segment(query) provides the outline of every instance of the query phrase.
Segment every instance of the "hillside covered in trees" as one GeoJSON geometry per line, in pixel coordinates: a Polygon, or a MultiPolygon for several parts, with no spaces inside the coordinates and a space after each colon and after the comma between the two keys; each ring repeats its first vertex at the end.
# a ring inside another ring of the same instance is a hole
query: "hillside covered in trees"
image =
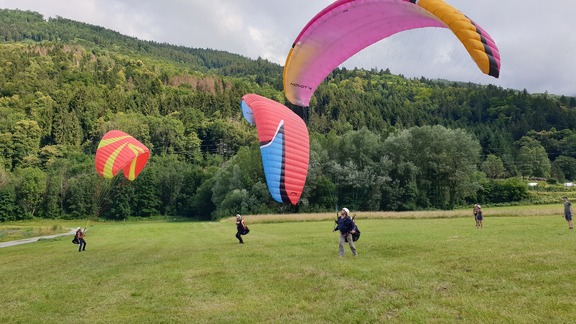
{"type": "Polygon", "coordinates": [[[165,215],[207,220],[235,214],[328,211],[345,205],[354,210],[400,210],[456,207],[473,202],[494,203],[517,201],[529,197],[523,177],[539,177],[552,183],[576,180],[576,98],[495,87],[424,79],[407,79],[384,70],[335,70],[317,90],[307,111],[286,103],[282,90],[282,67],[263,59],[255,60],[218,50],[189,48],[138,40],[103,28],[58,17],[46,20],[38,13],[14,10],[0,10],[0,213],[0,221],[33,217],[68,218],[101,217],[112,219],[165,215]],[[254,92],[288,105],[307,121],[311,139],[310,168],[301,202],[295,206],[280,205],[270,198],[262,169],[256,131],[243,119],[239,106],[241,96],[254,92]],[[100,138],[111,129],[119,129],[135,136],[153,152],[148,165],[135,181],[101,179],[95,171],[93,159],[100,138]]]}

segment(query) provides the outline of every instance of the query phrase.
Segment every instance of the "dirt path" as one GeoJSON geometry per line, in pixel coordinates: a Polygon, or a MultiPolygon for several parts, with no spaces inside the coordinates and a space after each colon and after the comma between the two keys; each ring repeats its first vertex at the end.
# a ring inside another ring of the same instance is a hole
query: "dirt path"
{"type": "Polygon", "coordinates": [[[50,239],[55,238],[60,236],[73,235],[74,235],[76,230],[72,229],[70,232],[66,233],[59,234],[46,236],[35,237],[24,239],[12,241],[4,242],[0,242],[0,248],[8,247],[22,244],[35,242],[41,239],[50,239]]]}

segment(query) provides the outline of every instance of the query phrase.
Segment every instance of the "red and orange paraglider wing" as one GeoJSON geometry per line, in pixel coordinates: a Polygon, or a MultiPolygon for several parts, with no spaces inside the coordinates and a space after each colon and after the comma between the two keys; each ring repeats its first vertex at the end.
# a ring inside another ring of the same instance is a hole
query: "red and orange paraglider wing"
{"type": "Polygon", "coordinates": [[[125,177],[132,182],[143,169],[147,162],[150,154],[149,149],[144,145],[133,137],[119,130],[112,130],[104,135],[100,142],[96,153],[95,162],[95,166],[98,173],[105,178],[113,178],[122,169],[125,177]]]}

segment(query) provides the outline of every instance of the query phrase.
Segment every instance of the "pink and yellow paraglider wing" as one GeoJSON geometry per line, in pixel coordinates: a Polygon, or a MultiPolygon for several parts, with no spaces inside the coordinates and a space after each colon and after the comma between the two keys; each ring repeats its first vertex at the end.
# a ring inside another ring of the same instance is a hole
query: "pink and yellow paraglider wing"
{"type": "Polygon", "coordinates": [[[489,35],[460,12],[441,0],[337,0],[317,14],[302,30],[294,42],[286,60],[283,76],[284,91],[288,100],[295,105],[307,107],[311,97],[318,86],[330,72],[359,51],[387,37],[406,30],[427,27],[436,27],[449,28],[457,35],[479,67],[484,73],[497,77],[500,65],[500,59],[497,48],[489,35]]]}
{"type": "Polygon", "coordinates": [[[255,124],[257,129],[265,176],[269,191],[274,200],[295,205],[299,200],[305,184],[309,160],[309,140],[308,131],[304,122],[301,118],[285,106],[275,101],[253,94],[247,94],[242,99],[241,106],[244,116],[251,124],[255,124]]]}
{"type": "Polygon", "coordinates": [[[119,130],[114,130],[105,134],[100,142],[96,153],[95,162],[95,166],[98,173],[105,178],[113,178],[122,169],[125,177],[129,180],[133,181],[143,169],[147,162],[150,154],[149,149],[133,137],[119,130]]]}
{"type": "Polygon", "coordinates": [[[464,46],[481,71],[488,75],[498,78],[500,69],[500,57],[498,49],[495,43],[488,33],[458,10],[441,0],[411,0],[416,4],[431,13],[438,19],[444,23],[457,37],[464,46]]]}

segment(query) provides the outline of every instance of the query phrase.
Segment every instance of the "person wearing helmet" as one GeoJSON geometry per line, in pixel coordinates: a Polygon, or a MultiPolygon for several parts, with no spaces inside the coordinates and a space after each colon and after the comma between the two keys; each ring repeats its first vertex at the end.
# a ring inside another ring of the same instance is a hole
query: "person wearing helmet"
{"type": "Polygon", "coordinates": [[[357,255],[357,251],[353,241],[352,235],[355,231],[355,225],[349,214],[349,210],[347,208],[343,208],[341,212],[341,216],[337,222],[337,226],[333,231],[340,231],[339,242],[339,256],[343,257],[345,252],[344,248],[344,244],[347,242],[349,245],[353,255],[355,256],[357,255]]]}

